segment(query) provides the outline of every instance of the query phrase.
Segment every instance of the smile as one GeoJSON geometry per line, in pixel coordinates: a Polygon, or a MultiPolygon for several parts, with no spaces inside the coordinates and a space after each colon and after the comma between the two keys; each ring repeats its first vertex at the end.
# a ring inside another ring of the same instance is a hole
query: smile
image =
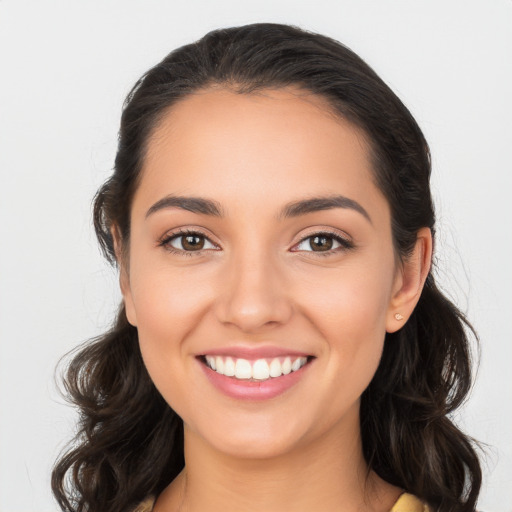
{"type": "Polygon", "coordinates": [[[280,377],[300,370],[308,361],[308,357],[299,357],[295,356],[277,357],[270,359],[261,359],[251,360],[240,358],[225,356],[204,355],[202,360],[209,368],[219,374],[239,380],[251,381],[264,381],[280,377]]]}

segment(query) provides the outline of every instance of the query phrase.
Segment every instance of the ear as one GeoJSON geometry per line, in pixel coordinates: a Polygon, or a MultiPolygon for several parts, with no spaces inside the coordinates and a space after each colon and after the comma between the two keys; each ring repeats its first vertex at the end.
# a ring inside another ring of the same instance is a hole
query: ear
{"type": "Polygon", "coordinates": [[[386,331],[390,333],[397,331],[405,324],[416,306],[420,297],[426,279],[430,271],[432,259],[432,235],[429,228],[421,228],[417,234],[417,239],[413,251],[406,260],[402,262],[395,278],[393,294],[389,304],[386,321],[386,331]]]}
{"type": "Polygon", "coordinates": [[[119,269],[119,281],[125,307],[127,319],[130,324],[134,326],[137,325],[134,305],[132,296],[131,289],[128,265],[128,258],[125,253],[124,255],[122,238],[118,226],[112,226],[111,231],[116,259],[119,269]]]}

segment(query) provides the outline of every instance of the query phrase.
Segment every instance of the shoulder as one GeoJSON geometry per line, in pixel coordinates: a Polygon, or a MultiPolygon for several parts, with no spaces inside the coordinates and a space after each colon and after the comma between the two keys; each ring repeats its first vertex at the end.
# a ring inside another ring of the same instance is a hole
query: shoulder
{"type": "Polygon", "coordinates": [[[431,512],[428,506],[413,495],[407,493],[403,493],[392,508],[390,512],[431,512]]]}

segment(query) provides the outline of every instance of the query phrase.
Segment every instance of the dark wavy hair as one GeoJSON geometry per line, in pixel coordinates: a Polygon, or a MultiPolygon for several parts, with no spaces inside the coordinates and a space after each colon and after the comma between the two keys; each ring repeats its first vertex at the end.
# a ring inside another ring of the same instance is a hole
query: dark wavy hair
{"type": "MultiPolygon", "coordinates": [[[[136,83],[124,103],[114,173],[99,190],[94,201],[94,224],[101,247],[109,262],[116,263],[111,227],[118,228],[124,248],[130,243],[130,211],[148,144],[156,125],[174,103],[201,89],[220,85],[243,95],[262,89],[295,86],[325,98],[334,113],[364,130],[370,146],[375,181],[390,205],[394,247],[399,257],[406,258],[414,246],[419,228],[428,227],[434,232],[435,219],[429,184],[431,167],[428,144],[408,109],[360,57],[333,39],[291,26],[263,23],[212,31],[196,42],[174,50],[136,83]]],[[[360,420],[364,455],[369,467],[385,480],[421,498],[437,512],[473,512],[481,484],[481,471],[473,440],[458,429],[449,416],[463,402],[471,387],[471,354],[468,334],[475,335],[464,315],[439,291],[431,270],[414,313],[400,331],[386,335],[382,358],[375,376],[362,396],[360,420]]],[[[127,322],[123,305],[111,331],[80,348],[68,366],[64,381],[70,400],[80,408],[78,434],[67,452],[57,461],[52,476],[52,488],[62,511],[125,512],[149,495],[158,495],[184,467],[182,421],[156,390],[143,364],[136,329],[127,322]]]]}

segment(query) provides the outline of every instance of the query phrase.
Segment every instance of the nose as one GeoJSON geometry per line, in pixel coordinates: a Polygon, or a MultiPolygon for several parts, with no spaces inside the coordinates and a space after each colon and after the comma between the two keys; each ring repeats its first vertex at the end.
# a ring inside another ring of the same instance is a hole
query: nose
{"type": "Polygon", "coordinates": [[[232,256],[223,271],[215,308],[217,319],[222,323],[236,326],[239,330],[248,333],[261,331],[268,327],[286,323],[291,317],[293,310],[291,301],[287,293],[286,281],[283,270],[277,261],[264,251],[252,251],[247,248],[240,253],[232,256]]]}

